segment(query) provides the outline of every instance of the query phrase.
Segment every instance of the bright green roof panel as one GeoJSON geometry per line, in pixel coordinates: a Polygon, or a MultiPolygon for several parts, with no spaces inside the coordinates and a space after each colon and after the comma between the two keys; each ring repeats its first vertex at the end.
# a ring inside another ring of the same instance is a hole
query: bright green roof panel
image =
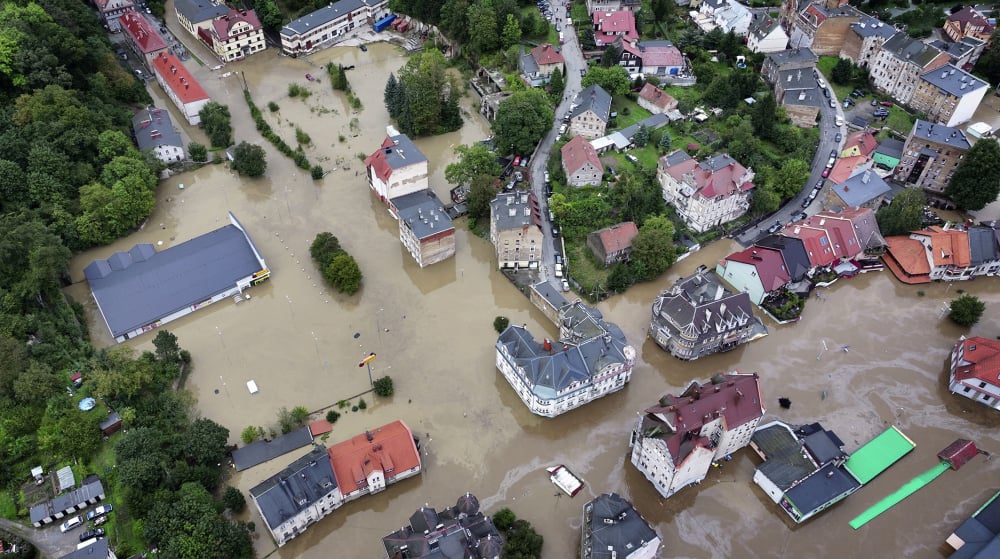
{"type": "Polygon", "coordinates": [[[844,465],[845,469],[863,485],[869,482],[915,448],[916,444],[895,427],[892,426],[885,431],[853,453],[844,465]]]}

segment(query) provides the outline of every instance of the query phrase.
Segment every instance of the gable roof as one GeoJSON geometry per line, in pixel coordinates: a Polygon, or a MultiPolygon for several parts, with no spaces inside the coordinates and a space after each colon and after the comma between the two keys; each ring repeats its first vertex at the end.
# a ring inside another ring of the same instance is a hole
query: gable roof
{"type": "Polygon", "coordinates": [[[771,32],[780,27],[778,21],[771,17],[766,11],[760,10],[752,10],[752,18],[748,28],[748,34],[753,36],[759,40],[766,38],[771,32]]]}
{"type": "Polygon", "coordinates": [[[963,348],[963,355],[956,365],[953,381],[964,381],[969,380],[986,382],[994,386],[1000,386],[1000,341],[993,340],[985,337],[974,336],[960,339],[955,348],[963,348]]]}
{"type": "Polygon", "coordinates": [[[855,170],[852,175],[842,182],[833,184],[831,188],[844,203],[849,206],[860,206],[888,193],[891,189],[883,179],[869,169],[865,168],[855,170]]]}
{"type": "Polygon", "coordinates": [[[495,199],[491,201],[491,219],[496,225],[497,231],[503,231],[515,229],[521,229],[533,226],[541,229],[541,221],[540,210],[537,198],[533,192],[528,193],[520,192],[512,192],[508,193],[499,193],[495,199]]]}
{"type": "Polygon", "coordinates": [[[926,249],[921,242],[906,236],[891,236],[886,238],[887,250],[891,259],[887,258],[886,262],[891,268],[896,264],[907,277],[918,278],[910,281],[928,282],[931,269],[926,249]]]}
{"type": "Polygon", "coordinates": [[[208,95],[199,83],[193,77],[181,61],[174,55],[167,51],[161,51],[152,61],[153,69],[167,87],[185,104],[209,99],[208,95]]]}
{"type": "Polygon", "coordinates": [[[818,56],[809,48],[798,48],[790,49],[770,54],[765,59],[778,69],[789,64],[815,64],[818,60],[818,56]]]}
{"type": "Polygon", "coordinates": [[[597,153],[592,144],[586,140],[583,136],[575,136],[561,148],[561,152],[564,165],[567,174],[573,174],[586,164],[589,163],[597,168],[599,172],[603,173],[603,166],[597,153]]]}
{"type": "Polygon", "coordinates": [[[960,150],[966,150],[970,149],[971,145],[963,131],[957,128],[947,126],[917,119],[911,132],[912,137],[918,138],[935,142],[941,144],[948,144],[960,150]]]}
{"type": "Polygon", "coordinates": [[[850,133],[845,140],[844,145],[841,151],[846,151],[852,148],[856,147],[861,155],[870,156],[878,146],[878,142],[871,131],[867,128],[850,133]]]}
{"type": "Polygon", "coordinates": [[[749,181],[742,181],[748,170],[727,154],[723,153],[715,155],[699,163],[692,159],[686,159],[672,165],[670,155],[660,158],[660,167],[678,182],[686,185],[692,189],[691,195],[706,198],[713,198],[717,196],[729,196],[739,192],[747,191],[754,188],[754,184],[749,181]]]}
{"type": "Polygon", "coordinates": [[[756,269],[757,275],[765,291],[769,292],[778,289],[788,283],[790,276],[780,251],[775,249],[760,247],[750,247],[742,251],[736,252],[727,256],[726,260],[743,263],[752,266],[756,269]]]}
{"type": "Polygon", "coordinates": [[[168,111],[153,107],[147,107],[146,109],[138,111],[132,119],[132,127],[140,152],[162,146],[172,146],[183,147],[183,142],[179,132],[173,125],[168,111]]]}
{"type": "Polygon", "coordinates": [[[880,52],[884,52],[897,58],[913,64],[921,68],[925,67],[941,54],[941,51],[930,45],[917,40],[909,36],[906,32],[900,31],[895,34],[882,45],[880,52]]]}
{"type": "Polygon", "coordinates": [[[835,161],[834,166],[827,179],[830,183],[837,184],[844,182],[857,173],[871,167],[871,161],[866,155],[856,155],[858,156],[840,157],[835,161]]]}
{"type": "Polygon", "coordinates": [[[314,441],[309,427],[303,427],[269,440],[259,440],[245,446],[235,449],[232,453],[234,467],[238,472],[256,466],[307,445],[314,441]]]}
{"type": "Polygon", "coordinates": [[[947,266],[966,267],[971,265],[968,236],[967,231],[952,229],[946,230],[936,226],[910,233],[912,237],[925,237],[925,247],[929,243],[930,249],[929,253],[933,266],[947,266]]]}
{"type": "Polygon", "coordinates": [[[421,459],[410,429],[403,421],[398,420],[333,445],[327,450],[337,483],[345,496],[367,486],[367,476],[374,471],[382,471],[387,477],[397,475],[421,466],[421,459]]]}
{"type": "Polygon", "coordinates": [[[394,170],[421,163],[426,162],[426,158],[406,134],[398,134],[393,136],[386,136],[379,149],[367,157],[364,162],[367,167],[372,167],[379,179],[386,182],[394,170]]]}
{"type": "Polygon", "coordinates": [[[755,246],[777,250],[782,254],[786,269],[789,273],[792,281],[798,281],[802,279],[811,267],[808,256],[803,243],[801,239],[773,234],[756,241],[755,246]]]}
{"type": "Polygon", "coordinates": [[[563,64],[565,60],[559,49],[548,43],[544,43],[531,49],[530,53],[538,65],[563,64]]]}
{"type": "Polygon", "coordinates": [[[167,45],[160,35],[153,30],[149,22],[141,15],[129,7],[120,18],[120,22],[125,31],[144,55],[167,49],[167,45]]]}
{"type": "Polygon", "coordinates": [[[781,234],[788,237],[793,237],[801,239],[808,255],[809,261],[812,266],[825,266],[830,264],[837,260],[837,256],[834,251],[828,234],[825,230],[800,223],[793,224],[782,230],[781,234]]]}
{"type": "Polygon", "coordinates": [[[191,23],[196,24],[216,18],[225,14],[230,10],[225,4],[217,3],[210,0],[175,0],[174,4],[175,10],[191,23]]]}
{"type": "Polygon", "coordinates": [[[803,223],[819,229],[826,231],[835,255],[839,258],[854,258],[863,250],[854,231],[854,227],[850,220],[843,218],[834,213],[820,212],[807,218],[803,223]]]}
{"type": "Polygon", "coordinates": [[[106,259],[95,260],[83,270],[100,311],[112,334],[117,337],[147,325],[187,307],[205,302],[213,296],[235,286],[236,282],[266,268],[265,262],[248,234],[232,213],[228,213],[231,224],[158,252],[149,244],[137,244],[127,252],[118,252],[106,259]]]}
{"type": "Polygon", "coordinates": [[[840,209],[838,213],[828,209],[820,213],[850,220],[854,228],[855,234],[863,250],[885,249],[886,242],[881,233],[873,210],[865,207],[849,206],[840,209]]]}
{"type": "Polygon", "coordinates": [[[653,41],[617,41],[616,45],[620,44],[622,49],[640,58],[644,67],[679,67],[684,65],[683,53],[669,40],[655,40],[653,41]]]}
{"type": "Polygon", "coordinates": [[[386,551],[387,558],[405,557],[434,559],[476,557],[493,559],[499,556],[503,546],[503,539],[488,516],[479,511],[478,499],[469,493],[458,498],[457,504],[439,511],[425,505],[410,516],[408,525],[382,538],[382,543],[386,551]]]}
{"type": "Polygon", "coordinates": [[[625,558],[635,551],[650,542],[658,541],[659,537],[650,525],[638,512],[629,501],[615,493],[605,493],[584,505],[585,519],[584,533],[585,548],[592,551],[580,555],[584,559],[601,559],[614,556],[625,558]]]}
{"type": "Polygon", "coordinates": [[[276,529],[283,523],[336,489],[338,483],[325,448],[315,444],[310,452],[294,461],[279,472],[250,489],[250,494],[261,511],[265,521],[271,529],[276,529]]]}
{"type": "Polygon", "coordinates": [[[627,221],[600,230],[595,232],[599,239],[603,247],[605,254],[610,254],[622,250],[630,249],[632,240],[637,236],[638,230],[634,221],[627,221]]]}
{"type": "Polygon", "coordinates": [[[217,37],[224,42],[233,38],[230,33],[234,25],[238,23],[243,22],[250,25],[252,31],[256,31],[261,29],[261,24],[254,10],[248,10],[240,11],[233,9],[228,12],[224,15],[212,20],[213,28],[217,37]]]}
{"type": "Polygon", "coordinates": [[[572,119],[588,111],[592,111],[599,119],[606,123],[610,117],[610,111],[612,100],[612,96],[605,90],[600,85],[594,84],[581,91],[575,98],[575,102],[578,106],[571,112],[570,117],[572,119]]]}
{"type": "Polygon", "coordinates": [[[967,6],[946,18],[946,22],[951,22],[957,24],[963,35],[970,26],[982,27],[985,33],[991,33],[995,26],[977,10],[971,6],[967,6]]]}
{"type": "Polygon", "coordinates": [[[675,98],[666,93],[661,89],[652,84],[647,82],[643,87],[638,94],[639,98],[644,99],[660,109],[668,110],[676,107],[678,102],[675,98]]]}
{"type": "Polygon", "coordinates": [[[638,39],[639,35],[636,29],[635,15],[629,10],[619,10],[611,12],[596,10],[591,15],[595,39],[605,44],[615,41],[619,36],[627,41],[638,39]]]}

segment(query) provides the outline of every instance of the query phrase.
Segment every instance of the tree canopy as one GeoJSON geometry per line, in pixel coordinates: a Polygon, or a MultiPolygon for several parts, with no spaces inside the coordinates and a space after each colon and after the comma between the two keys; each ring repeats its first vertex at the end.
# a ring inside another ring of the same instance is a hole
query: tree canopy
{"type": "Polygon", "coordinates": [[[968,294],[962,294],[950,303],[950,307],[949,318],[958,325],[968,327],[974,325],[981,318],[985,311],[986,305],[976,296],[968,294]]]}
{"type": "Polygon", "coordinates": [[[402,132],[415,136],[438,134],[455,130],[462,126],[462,118],[458,104],[458,100],[463,90],[460,81],[447,71],[448,66],[441,52],[434,48],[410,55],[405,66],[401,69],[398,78],[391,74],[387,82],[384,94],[384,101],[391,117],[396,120],[402,132]]]}
{"type": "Polygon", "coordinates": [[[500,103],[496,119],[493,125],[497,150],[502,154],[529,154],[533,151],[543,136],[552,128],[554,114],[543,91],[533,89],[514,93],[500,103]]]}
{"type": "Polygon", "coordinates": [[[944,193],[949,196],[960,208],[967,210],[980,210],[990,203],[996,200],[1000,191],[1000,145],[994,138],[985,138],[975,143],[958,165],[944,193]]]}
{"type": "Polygon", "coordinates": [[[232,168],[242,175],[250,177],[258,177],[263,175],[266,169],[267,165],[265,152],[261,146],[243,141],[234,148],[232,168]]]}
{"type": "Polygon", "coordinates": [[[597,66],[591,66],[582,79],[582,87],[586,88],[592,85],[599,85],[606,91],[613,96],[621,96],[628,93],[631,83],[627,72],[624,67],[616,65],[611,67],[597,66]]]}
{"type": "Polygon", "coordinates": [[[489,146],[479,143],[469,145],[461,144],[454,147],[454,152],[458,157],[458,161],[448,164],[445,169],[445,177],[448,182],[455,185],[469,184],[473,178],[479,175],[486,175],[494,177],[501,175],[502,168],[496,160],[496,154],[489,146]]]}
{"type": "Polygon", "coordinates": [[[884,236],[907,235],[911,232],[921,228],[921,213],[927,202],[925,194],[918,188],[911,187],[903,190],[895,195],[890,205],[882,207],[876,211],[876,218],[880,231],[884,236]]]}

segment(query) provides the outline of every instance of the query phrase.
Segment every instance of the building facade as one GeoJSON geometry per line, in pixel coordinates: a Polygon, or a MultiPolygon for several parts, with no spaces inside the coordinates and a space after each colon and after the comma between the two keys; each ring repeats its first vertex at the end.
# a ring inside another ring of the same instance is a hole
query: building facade
{"type": "Polygon", "coordinates": [[[214,19],[209,31],[199,28],[198,35],[213,51],[222,62],[230,62],[244,58],[254,53],[262,51],[266,48],[266,44],[262,26],[254,10],[230,10],[228,13],[214,19]]]}
{"type": "Polygon", "coordinates": [[[124,32],[125,42],[142,62],[146,71],[153,72],[153,65],[161,53],[169,54],[167,45],[160,35],[154,30],[148,21],[140,14],[129,8],[124,11],[119,17],[119,24],[124,32]]]}
{"type": "Polygon", "coordinates": [[[707,476],[712,464],[748,445],[765,411],[758,375],[733,372],[714,376],[708,383],[700,384],[695,380],[678,396],[668,394],[662,397],[657,404],[643,411],[638,420],[631,435],[631,462],[655,488],[660,495],[667,498],[684,488],[700,483],[707,476]]]}
{"type": "Polygon", "coordinates": [[[390,14],[387,0],[339,0],[286,24],[280,31],[282,51],[289,56],[296,56],[300,54],[306,54],[329,47],[345,39],[351,32],[365,27],[370,28],[372,24],[390,14]]]}
{"type": "Polygon", "coordinates": [[[639,234],[635,222],[629,221],[618,224],[590,233],[587,238],[587,245],[598,260],[605,266],[609,266],[615,263],[628,260],[631,250],[632,240],[639,234]]]}
{"type": "Polygon", "coordinates": [[[650,83],[646,83],[639,92],[637,101],[638,105],[653,114],[660,114],[669,112],[676,109],[678,105],[678,101],[674,98],[659,88],[650,83]]]}
{"type": "Polygon", "coordinates": [[[790,48],[811,48],[817,55],[828,56],[837,56],[841,49],[850,30],[851,25],[860,21],[865,15],[844,0],[783,0],[779,16],[782,26],[788,30],[790,48]]]}
{"type": "Polygon", "coordinates": [[[623,10],[627,10],[635,13],[641,9],[641,2],[638,0],[586,0],[586,6],[589,15],[598,12],[611,12],[623,10]]]}
{"type": "Polygon", "coordinates": [[[216,3],[211,0],[174,0],[175,13],[178,21],[192,36],[199,37],[199,30],[209,31],[214,20],[229,13],[230,9],[224,3],[216,3]]]}
{"type": "Polygon", "coordinates": [[[896,33],[896,29],[891,25],[887,25],[878,19],[865,15],[857,22],[850,25],[850,32],[846,34],[839,56],[848,59],[862,68],[868,68],[884,43],[896,33]]]}
{"type": "Polygon", "coordinates": [[[152,107],[147,108],[137,112],[132,120],[132,130],[138,147],[141,152],[150,152],[159,160],[165,163],[176,163],[186,158],[182,137],[173,125],[168,111],[152,107]]]}
{"type": "Polygon", "coordinates": [[[950,64],[927,72],[921,76],[910,103],[913,110],[924,113],[929,121],[951,127],[957,126],[970,120],[990,87],[986,82],[950,64]]]}
{"type": "Polygon", "coordinates": [[[740,217],[749,209],[751,192],[754,188],[754,172],[738,163],[727,154],[716,155],[699,163],[681,150],[677,150],[660,158],[657,167],[657,178],[661,186],[664,200],[673,206],[688,226],[699,233],[704,232],[740,217]]]}
{"type": "Polygon", "coordinates": [[[950,361],[949,392],[963,396],[993,409],[1000,410],[1000,342],[982,337],[967,338],[963,335],[953,348],[950,361]]]}
{"type": "Polygon", "coordinates": [[[580,559],[605,559],[613,556],[617,559],[656,559],[662,541],[651,526],[641,515],[628,500],[615,493],[604,493],[589,502],[583,508],[580,551],[580,559]]]}
{"type": "Polygon", "coordinates": [[[995,23],[988,19],[973,6],[967,6],[957,12],[948,16],[942,29],[945,35],[952,41],[957,42],[966,37],[973,37],[988,43],[995,28],[995,23]]]}
{"type": "Polygon", "coordinates": [[[677,76],[684,71],[686,63],[683,55],[680,51],[672,42],[664,40],[650,41],[623,41],[619,39],[613,44],[622,51],[619,58],[619,65],[625,68],[630,76],[643,75],[668,76],[677,76]]]}
{"type": "Polygon", "coordinates": [[[900,103],[909,104],[918,84],[921,75],[946,65],[950,60],[948,55],[929,45],[912,38],[906,32],[897,32],[894,36],[885,42],[879,50],[871,64],[870,77],[873,86],[880,91],[891,96],[900,103]]]}
{"type": "Polygon", "coordinates": [[[639,35],[636,29],[635,14],[628,10],[619,10],[611,12],[597,11],[591,14],[594,39],[597,48],[612,44],[619,39],[630,43],[639,39],[639,35]]]}
{"type": "Polygon", "coordinates": [[[558,69],[565,78],[565,60],[559,49],[548,43],[534,47],[529,53],[521,55],[520,64],[523,78],[531,87],[537,87],[547,84],[551,79],[553,72],[558,69]]]}
{"type": "Polygon", "coordinates": [[[596,186],[601,185],[604,169],[596,150],[583,136],[576,136],[561,147],[562,165],[569,185],[577,187],[591,185],[596,186]]]}
{"type": "Polygon", "coordinates": [[[582,136],[587,139],[592,140],[604,136],[609,119],[612,99],[611,95],[599,85],[595,84],[586,88],[577,95],[571,108],[569,129],[572,136],[582,136]]]}
{"type": "Polygon", "coordinates": [[[542,245],[544,238],[541,228],[541,217],[537,199],[532,192],[500,193],[491,203],[491,219],[490,238],[495,248],[498,268],[537,269],[542,256],[542,245]]]}
{"type": "Polygon", "coordinates": [[[747,48],[752,52],[774,53],[784,51],[788,45],[789,37],[778,21],[770,16],[767,12],[753,11],[747,35],[747,48]]]}
{"type": "Polygon", "coordinates": [[[398,214],[400,241],[421,268],[440,262],[454,256],[456,249],[455,229],[450,218],[434,192],[429,189],[393,199],[393,205],[397,208],[398,214]]]}
{"type": "Polygon", "coordinates": [[[617,325],[604,321],[601,312],[578,301],[560,308],[560,339],[555,342],[545,339],[539,344],[523,326],[511,325],[500,335],[496,344],[496,367],[532,413],[546,417],[554,417],[582,406],[596,399],[622,389],[629,382],[636,355],[635,349],[628,344],[623,332],[617,325]]]}
{"type": "Polygon", "coordinates": [[[731,350],[741,344],[751,342],[756,334],[766,334],[766,329],[753,314],[751,300],[747,293],[735,293],[725,287],[717,276],[711,271],[700,270],[693,275],[678,279],[670,290],[663,291],[653,302],[649,334],[659,346],[678,359],[692,360],[715,353],[731,350]]]}
{"type": "Polygon", "coordinates": [[[762,247],[753,246],[741,251],[730,254],[716,265],[716,274],[736,290],[747,294],[754,304],[759,305],[768,295],[781,289],[790,281],[790,276],[783,259],[780,251],[762,247]]]}
{"type": "Polygon", "coordinates": [[[369,186],[382,202],[388,206],[392,215],[398,219],[398,215],[391,206],[391,199],[429,189],[429,181],[428,160],[405,134],[400,134],[390,127],[386,136],[379,149],[365,159],[366,175],[369,186]]]}
{"type": "Polygon", "coordinates": [[[166,95],[176,106],[189,125],[195,126],[201,123],[200,110],[212,100],[178,58],[166,50],[160,52],[152,62],[153,73],[166,95]]]}
{"type": "Polygon", "coordinates": [[[971,146],[963,131],[955,128],[917,119],[904,144],[902,156],[894,174],[896,180],[922,188],[931,196],[943,197],[945,189],[958,165],[971,146]]]}

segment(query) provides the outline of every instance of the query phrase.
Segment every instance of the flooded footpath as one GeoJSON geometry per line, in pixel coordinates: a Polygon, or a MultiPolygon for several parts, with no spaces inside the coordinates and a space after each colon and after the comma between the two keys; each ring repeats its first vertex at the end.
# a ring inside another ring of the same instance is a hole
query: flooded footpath
{"type": "MultiPolygon", "coordinates": [[[[599,304],[606,318],[620,326],[639,353],[631,384],[624,390],[553,420],[530,415],[495,367],[493,318],[500,314],[525,325],[539,338],[558,332],[496,268],[490,243],[469,233],[463,220],[457,223],[457,254],[448,261],[420,270],[399,242],[397,224],[370,194],[358,154],[369,154],[383,139],[388,118],[382,100],[385,78],[406,61],[400,49],[374,44],[365,52],[349,47],[333,48],[304,60],[280,57],[274,49],[214,72],[192,65],[192,71],[214,98],[230,106],[238,139],[263,145],[269,157],[266,177],[243,181],[220,164],[165,179],[159,187],[157,207],[143,230],[110,246],[80,254],[73,260],[70,296],[86,305],[95,345],[111,345],[81,272],[90,261],[147,241],[163,249],[225,225],[230,210],[245,224],[272,271],[271,280],[248,291],[251,297],[238,305],[226,300],[167,325],[194,359],[188,386],[197,399],[197,413],[227,426],[234,444],[246,425],[274,426],[279,408],[301,405],[316,411],[369,389],[367,372],[357,366],[360,357],[377,352],[372,374],[392,376],[397,394],[386,400],[367,395],[368,409],[344,414],[335,425],[329,444],[401,418],[422,438],[425,472],[377,494],[349,503],[276,552],[256,512],[245,513],[257,525],[256,552],[282,558],[384,558],[380,538],[402,526],[420,505],[449,506],[466,490],[476,494],[488,513],[508,505],[545,537],[544,558],[578,557],[582,505],[598,493],[615,491],[630,499],[664,539],[662,557],[720,558],[833,557],[945,557],[944,539],[996,489],[1000,461],[977,457],[960,472],[950,472],[858,532],[847,521],[907,480],[937,463],[935,454],[957,437],[971,438],[986,451],[1000,453],[999,415],[946,392],[945,360],[960,334],[994,336],[999,329],[1000,283],[987,278],[956,285],[903,286],[886,271],[840,281],[808,304],[802,322],[784,327],[767,322],[771,335],[734,351],[692,362],[675,361],[646,337],[653,297],[702,263],[710,266],[737,247],[721,241],[677,264],[663,277],[599,304]],[[851,498],[794,530],[781,512],[751,481],[756,458],[744,450],[698,485],[664,501],[628,462],[628,439],[637,414],[664,393],[681,391],[689,381],[732,369],[760,373],[769,417],[796,423],[822,422],[844,440],[849,453],[893,423],[918,444],[916,450],[851,498]],[[333,231],[364,272],[363,290],[349,298],[326,288],[307,252],[310,241],[321,231],[333,231]],[[275,130],[291,143],[297,126],[313,138],[306,155],[332,172],[315,182],[260,137],[249,118],[240,85],[243,78],[275,130]],[[971,331],[951,325],[942,308],[962,288],[986,301],[988,313],[971,331]],[[330,61],[355,67],[348,77],[365,108],[352,114],[342,93],[334,93],[320,67],[330,61]],[[548,480],[544,467],[562,463],[586,480],[586,488],[573,499],[561,494],[548,480]],[[288,84],[295,82],[313,92],[306,100],[287,97],[288,84]],[[789,411],[777,407],[779,396],[793,400],[789,411]],[[246,381],[255,380],[260,393],[251,396],[246,381]],[[305,80],[305,72],[323,76],[319,83],[305,80]],[[273,115],[265,109],[271,100],[281,107],[273,115]]],[[[432,188],[447,200],[443,170],[457,144],[473,142],[490,135],[470,93],[462,102],[467,124],[458,132],[415,141],[430,161],[432,188]]],[[[302,450],[233,476],[231,482],[245,492],[301,454],[302,450]]],[[[153,349],[151,334],[127,343],[139,350],[153,349]]]]}

